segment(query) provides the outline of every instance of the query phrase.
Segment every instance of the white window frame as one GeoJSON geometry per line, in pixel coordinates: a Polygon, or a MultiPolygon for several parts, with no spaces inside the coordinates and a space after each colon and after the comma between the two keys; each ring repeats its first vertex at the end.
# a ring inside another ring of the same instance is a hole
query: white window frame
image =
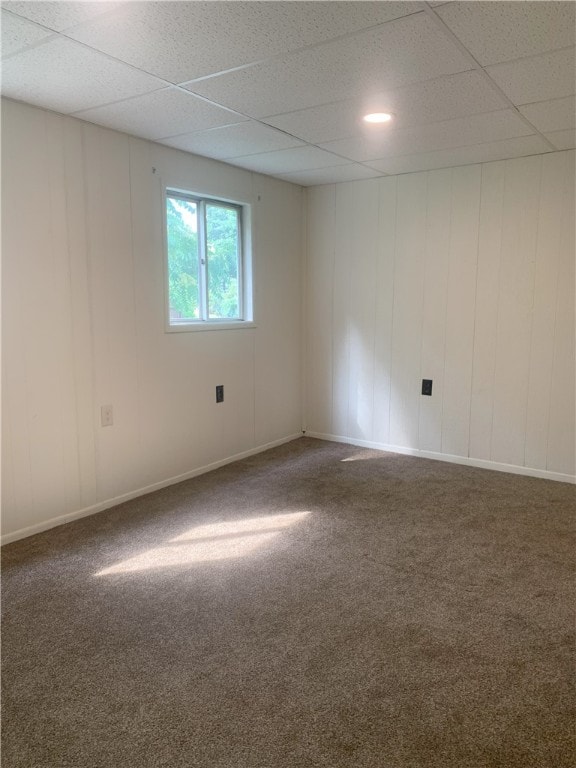
{"type": "Polygon", "coordinates": [[[239,202],[183,190],[169,186],[164,188],[163,203],[163,225],[165,304],[165,331],[170,332],[184,332],[208,330],[228,330],[255,327],[252,304],[252,263],[250,247],[251,242],[250,231],[251,218],[249,205],[239,202]],[[171,320],[170,313],[169,259],[168,246],[167,202],[170,197],[195,203],[197,207],[200,279],[200,309],[202,317],[195,319],[187,319],[177,322],[171,320]],[[238,211],[238,284],[239,318],[209,318],[208,271],[206,243],[206,204],[211,204],[238,211]]]}

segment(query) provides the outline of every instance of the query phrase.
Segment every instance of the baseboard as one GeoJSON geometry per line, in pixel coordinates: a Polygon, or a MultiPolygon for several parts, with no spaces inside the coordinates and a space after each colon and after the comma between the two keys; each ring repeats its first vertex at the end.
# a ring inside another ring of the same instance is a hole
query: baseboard
{"type": "Polygon", "coordinates": [[[351,445],[418,457],[503,472],[574,484],[576,484],[576,476],[516,465],[512,465],[486,460],[472,458],[402,447],[329,434],[306,431],[305,436],[335,442],[346,443],[351,445]]]}
{"type": "Polygon", "coordinates": [[[299,432],[256,447],[190,471],[104,501],[96,504],[16,531],[0,537],[0,545],[4,545],[73,521],[105,510],[127,501],[184,481],[242,459],[265,451],[301,437],[303,433],[299,432]]]}

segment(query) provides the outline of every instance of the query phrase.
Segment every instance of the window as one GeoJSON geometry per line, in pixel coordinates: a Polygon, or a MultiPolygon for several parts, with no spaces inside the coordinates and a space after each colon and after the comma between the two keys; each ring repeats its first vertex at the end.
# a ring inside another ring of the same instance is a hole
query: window
{"type": "Polygon", "coordinates": [[[243,206],[224,201],[200,197],[167,189],[166,198],[166,228],[169,324],[170,328],[235,323],[251,319],[248,310],[248,293],[244,290],[245,274],[243,270],[243,206]]]}

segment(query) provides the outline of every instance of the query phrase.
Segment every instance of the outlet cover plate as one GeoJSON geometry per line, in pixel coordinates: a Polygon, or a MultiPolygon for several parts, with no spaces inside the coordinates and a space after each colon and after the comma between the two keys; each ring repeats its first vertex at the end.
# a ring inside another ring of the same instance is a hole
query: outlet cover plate
{"type": "Polygon", "coordinates": [[[433,380],[426,379],[422,379],[422,389],[421,391],[422,395],[431,396],[432,394],[432,388],[433,380]]]}

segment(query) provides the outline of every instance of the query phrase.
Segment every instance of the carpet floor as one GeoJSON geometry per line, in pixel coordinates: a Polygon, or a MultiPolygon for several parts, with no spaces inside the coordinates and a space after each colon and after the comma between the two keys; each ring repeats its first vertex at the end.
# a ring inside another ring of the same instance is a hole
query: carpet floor
{"type": "Polygon", "coordinates": [[[575,765],[573,577],[575,486],[303,438],[210,473],[4,547],[3,552],[3,768],[567,768],[575,765]]]}

